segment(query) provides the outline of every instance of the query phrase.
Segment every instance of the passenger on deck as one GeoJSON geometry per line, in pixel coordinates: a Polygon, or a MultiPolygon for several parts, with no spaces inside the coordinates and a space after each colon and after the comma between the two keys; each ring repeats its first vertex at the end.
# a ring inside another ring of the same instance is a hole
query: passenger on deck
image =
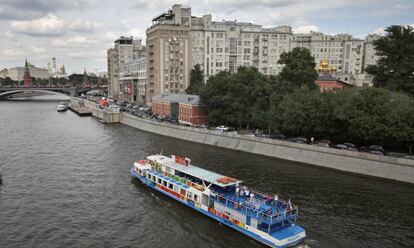
{"type": "Polygon", "coordinates": [[[252,191],[250,194],[250,199],[253,203],[254,198],[254,194],[252,191]]]}
{"type": "Polygon", "coordinates": [[[278,202],[279,197],[277,196],[279,195],[275,194],[274,199],[274,205],[276,206],[278,202]]]}
{"type": "Polygon", "coordinates": [[[240,189],[238,185],[237,187],[236,185],[235,192],[236,197],[239,197],[239,193],[240,189]]]}

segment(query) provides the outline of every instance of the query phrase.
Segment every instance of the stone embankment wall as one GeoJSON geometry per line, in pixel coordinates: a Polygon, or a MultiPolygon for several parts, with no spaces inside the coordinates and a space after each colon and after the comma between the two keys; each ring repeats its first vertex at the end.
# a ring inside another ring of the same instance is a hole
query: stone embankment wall
{"type": "Polygon", "coordinates": [[[125,113],[121,113],[121,123],[141,130],[184,140],[225,148],[257,154],[298,162],[354,173],[411,183],[414,183],[414,160],[391,157],[382,157],[372,154],[335,149],[294,143],[285,141],[223,133],[215,131],[156,122],[151,120],[144,119],[125,113]]]}
{"type": "Polygon", "coordinates": [[[92,113],[92,116],[102,120],[105,123],[119,123],[120,118],[120,114],[119,111],[109,110],[107,108],[103,109],[99,108],[97,103],[83,99],[76,98],[72,97],[71,100],[72,104],[75,103],[83,106],[88,108],[92,113]]]}

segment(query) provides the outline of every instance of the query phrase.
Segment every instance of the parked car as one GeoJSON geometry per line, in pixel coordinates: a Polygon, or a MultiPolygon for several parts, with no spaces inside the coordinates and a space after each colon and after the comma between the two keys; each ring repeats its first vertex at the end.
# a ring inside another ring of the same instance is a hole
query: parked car
{"type": "Polygon", "coordinates": [[[316,146],[324,147],[328,147],[329,149],[330,145],[328,143],[324,142],[318,142],[317,141],[316,146]]]}
{"type": "Polygon", "coordinates": [[[347,150],[350,148],[344,144],[337,144],[332,147],[334,148],[343,150],[347,150]]]}
{"type": "Polygon", "coordinates": [[[355,144],[347,142],[348,143],[345,143],[343,144],[350,148],[356,148],[355,144]]]}
{"type": "Polygon", "coordinates": [[[303,137],[297,137],[295,138],[291,138],[287,140],[293,142],[297,143],[306,144],[307,144],[307,139],[303,137]]]}
{"type": "Polygon", "coordinates": [[[326,144],[331,145],[332,144],[330,140],[327,140],[326,139],[318,141],[321,143],[328,143],[326,144]]]}
{"type": "Polygon", "coordinates": [[[368,148],[369,150],[374,151],[378,151],[383,152],[385,151],[382,146],[378,145],[370,145],[368,148]]]}
{"type": "Polygon", "coordinates": [[[217,127],[216,126],[216,131],[224,132],[229,131],[230,128],[226,126],[222,125],[217,127]]]}
{"type": "Polygon", "coordinates": [[[284,140],[288,138],[283,134],[281,133],[273,133],[275,134],[271,134],[270,137],[272,139],[279,139],[284,140]]]}
{"type": "Polygon", "coordinates": [[[368,151],[368,153],[377,155],[384,156],[384,153],[380,151],[375,150],[372,150],[368,151]]]}
{"type": "Polygon", "coordinates": [[[148,107],[140,107],[139,110],[142,111],[146,112],[150,110],[150,108],[148,107]]]}
{"type": "Polygon", "coordinates": [[[379,152],[383,154],[385,153],[385,151],[382,146],[378,145],[371,145],[367,147],[361,147],[360,150],[361,152],[365,152],[375,154],[375,152],[379,152]]]}

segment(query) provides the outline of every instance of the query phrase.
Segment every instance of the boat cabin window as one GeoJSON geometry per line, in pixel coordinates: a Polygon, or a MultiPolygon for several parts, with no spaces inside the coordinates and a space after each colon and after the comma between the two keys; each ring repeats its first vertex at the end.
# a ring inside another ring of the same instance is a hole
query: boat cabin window
{"type": "Polygon", "coordinates": [[[158,178],[158,184],[161,184],[162,183],[161,178],[158,178]]]}
{"type": "Polygon", "coordinates": [[[187,198],[192,199],[193,199],[193,194],[192,193],[187,191],[187,198]]]}
{"type": "Polygon", "coordinates": [[[164,186],[167,187],[167,181],[164,180],[163,183],[164,186]]]}
{"type": "Polygon", "coordinates": [[[169,189],[173,189],[173,184],[171,183],[169,183],[168,187],[169,189]]]}
{"type": "Polygon", "coordinates": [[[198,195],[194,195],[194,201],[197,202],[198,202],[198,195]]]}

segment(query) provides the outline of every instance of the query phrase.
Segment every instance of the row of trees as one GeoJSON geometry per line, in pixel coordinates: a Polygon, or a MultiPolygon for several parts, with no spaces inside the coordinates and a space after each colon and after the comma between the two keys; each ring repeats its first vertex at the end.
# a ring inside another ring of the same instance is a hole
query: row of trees
{"type": "MultiPolygon", "coordinates": [[[[62,85],[79,86],[83,84],[84,80],[84,75],[82,74],[72,74],[68,76],[69,79],[62,78],[56,79],[55,78],[43,79],[32,77],[32,83],[35,84],[39,85],[58,84],[62,85]]],[[[108,82],[107,78],[99,78],[96,76],[87,76],[87,80],[86,81],[91,84],[97,85],[107,85],[108,82]]],[[[17,81],[13,80],[9,77],[5,77],[7,78],[0,78],[0,85],[5,86],[10,86],[17,85],[20,83],[17,81]]]]}
{"type": "Polygon", "coordinates": [[[361,89],[356,88],[332,93],[321,93],[314,82],[317,76],[314,59],[306,48],[295,48],[290,52],[282,54],[279,63],[284,64],[282,71],[278,76],[265,76],[254,67],[241,67],[234,73],[223,71],[209,78],[207,83],[203,84],[202,72],[198,66],[191,72],[191,85],[187,92],[200,95],[202,105],[208,115],[210,124],[215,125],[224,124],[236,126],[240,128],[258,128],[272,132],[280,132],[293,136],[314,137],[318,139],[329,139],[336,142],[351,142],[361,144],[380,144],[390,147],[404,149],[414,144],[414,107],[412,86],[414,85],[412,78],[414,74],[412,58],[414,51],[411,50],[413,42],[409,43],[405,36],[413,37],[412,27],[398,27],[393,26],[387,29],[388,34],[377,42],[378,44],[389,43],[388,45],[377,45],[380,57],[377,67],[371,66],[369,71],[374,75],[375,88],[361,89]],[[388,49],[396,44],[399,44],[399,49],[405,51],[393,59],[387,59],[388,49]],[[399,60],[397,68],[386,65],[390,63],[394,64],[399,60]],[[386,73],[387,77],[383,77],[385,70],[393,70],[386,73]],[[408,60],[412,64],[405,64],[408,60]]]}

